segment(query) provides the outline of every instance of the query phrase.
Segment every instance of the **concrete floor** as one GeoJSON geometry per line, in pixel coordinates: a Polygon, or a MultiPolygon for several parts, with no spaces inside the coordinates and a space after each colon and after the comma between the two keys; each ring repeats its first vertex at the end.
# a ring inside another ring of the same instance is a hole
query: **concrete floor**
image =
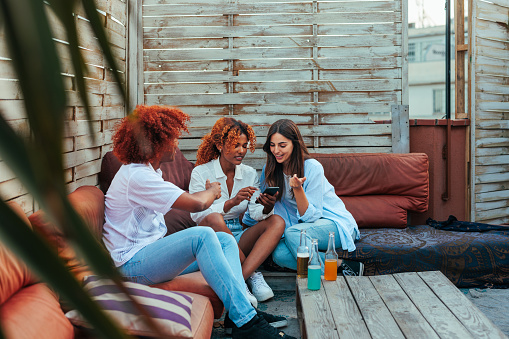
{"type": "MultiPolygon", "coordinates": [[[[258,309],[275,315],[285,316],[288,320],[288,326],[280,329],[284,331],[284,332],[297,338],[301,338],[301,336],[296,312],[295,291],[275,291],[275,297],[266,302],[258,304],[258,309]]],[[[212,334],[212,339],[226,338],[230,338],[230,336],[225,334],[224,330],[222,327],[222,319],[215,322],[215,327],[212,334]]]]}
{"type": "MultiPolygon", "coordinates": [[[[275,297],[265,302],[258,304],[258,309],[265,312],[273,314],[287,317],[288,321],[288,326],[280,329],[286,333],[297,338],[301,338],[296,308],[296,296],[295,281],[296,277],[295,273],[290,273],[270,272],[262,271],[266,281],[274,291],[275,297]]],[[[226,338],[230,338],[230,336],[225,334],[224,330],[222,327],[222,318],[214,323],[215,327],[212,334],[212,339],[226,338]]]]}

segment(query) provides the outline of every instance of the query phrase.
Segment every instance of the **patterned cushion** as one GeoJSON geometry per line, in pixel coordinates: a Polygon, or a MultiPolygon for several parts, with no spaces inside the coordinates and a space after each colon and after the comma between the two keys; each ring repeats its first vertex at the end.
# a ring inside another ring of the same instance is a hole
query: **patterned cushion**
{"type": "Polygon", "coordinates": [[[489,288],[494,287],[509,287],[509,230],[495,230],[483,232],[465,232],[447,231],[436,229],[427,225],[408,226],[404,229],[385,228],[371,229],[361,229],[361,239],[356,244],[356,250],[352,252],[342,251],[337,252],[343,258],[363,262],[365,266],[364,275],[377,275],[392,274],[402,272],[412,272],[440,270],[447,277],[458,287],[466,288],[477,287],[489,288]]]}
{"type": "MultiPolygon", "coordinates": [[[[193,298],[182,293],[167,291],[131,282],[124,282],[130,294],[151,314],[153,319],[166,337],[192,338],[191,323],[191,309],[193,298]]],[[[156,337],[157,333],[146,324],[139,313],[132,304],[111,280],[88,275],[84,280],[84,287],[106,312],[129,334],[143,336],[156,337]]],[[[66,314],[73,324],[80,326],[91,327],[81,316],[78,311],[74,310],[66,314]]]]}

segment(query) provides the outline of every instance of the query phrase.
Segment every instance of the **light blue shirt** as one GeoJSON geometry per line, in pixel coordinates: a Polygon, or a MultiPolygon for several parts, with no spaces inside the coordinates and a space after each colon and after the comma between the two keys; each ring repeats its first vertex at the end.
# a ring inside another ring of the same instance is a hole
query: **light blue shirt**
{"type": "MultiPolygon", "coordinates": [[[[351,213],[347,211],[343,202],[335,193],[334,187],[329,183],[324,174],[323,166],[316,159],[309,159],[304,162],[304,175],[306,179],[303,186],[309,204],[305,213],[301,216],[298,211],[296,200],[289,193],[289,177],[285,177],[286,191],[279,202],[277,201],[274,208],[274,214],[280,215],[285,221],[287,228],[299,223],[312,223],[321,218],[332,220],[336,224],[337,230],[337,234],[340,238],[343,250],[354,251],[356,247],[354,241],[360,239],[360,234],[356,222],[351,213]]],[[[266,186],[265,179],[265,165],[260,178],[262,192],[266,186]]],[[[252,224],[252,220],[245,214],[243,222],[247,224],[252,224]]]]}

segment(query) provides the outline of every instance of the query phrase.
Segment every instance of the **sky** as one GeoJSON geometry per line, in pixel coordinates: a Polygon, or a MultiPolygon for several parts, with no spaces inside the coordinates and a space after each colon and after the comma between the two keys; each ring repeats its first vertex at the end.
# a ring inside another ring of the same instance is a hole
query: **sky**
{"type": "MultiPolygon", "coordinates": [[[[441,25],[445,25],[445,18],[446,14],[445,9],[445,0],[408,0],[408,12],[409,10],[408,22],[410,23],[415,22],[417,28],[421,27],[425,27],[441,25]]],[[[454,16],[454,0],[449,0],[450,6],[451,20],[454,16]]]]}

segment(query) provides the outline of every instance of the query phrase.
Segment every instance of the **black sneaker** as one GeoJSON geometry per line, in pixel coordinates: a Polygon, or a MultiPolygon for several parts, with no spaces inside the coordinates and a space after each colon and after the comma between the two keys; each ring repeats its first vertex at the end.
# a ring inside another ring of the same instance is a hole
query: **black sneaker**
{"type": "Polygon", "coordinates": [[[271,326],[262,316],[255,315],[255,317],[245,325],[239,328],[235,326],[232,332],[232,339],[296,339],[295,337],[287,335],[282,331],[277,330],[276,328],[271,326]]]}
{"type": "Polygon", "coordinates": [[[364,268],[364,264],[360,262],[355,261],[345,260],[343,258],[341,266],[343,270],[342,271],[344,276],[362,276],[363,274],[364,268]]]}
{"type": "MultiPolygon", "coordinates": [[[[263,317],[269,324],[270,325],[276,328],[279,328],[284,327],[288,325],[288,321],[285,317],[281,316],[277,316],[258,310],[256,310],[258,315],[259,316],[263,317]]],[[[227,312],[224,319],[224,326],[226,334],[231,334],[232,332],[233,327],[237,327],[229,317],[227,312]]]]}

